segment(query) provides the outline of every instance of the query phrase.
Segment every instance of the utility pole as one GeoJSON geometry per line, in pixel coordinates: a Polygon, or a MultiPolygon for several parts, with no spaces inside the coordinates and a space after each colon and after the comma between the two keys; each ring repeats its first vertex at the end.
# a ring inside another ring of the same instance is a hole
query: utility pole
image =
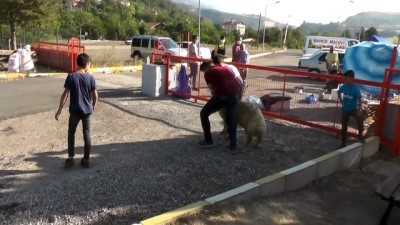
{"type": "Polygon", "coordinates": [[[264,23],[263,26],[263,39],[262,52],[264,52],[265,35],[266,26],[267,14],[267,8],[268,6],[280,3],[280,1],[275,1],[277,2],[270,3],[265,5],[264,23]]]}
{"type": "Polygon", "coordinates": [[[261,14],[260,12],[259,21],[259,22],[257,34],[257,39],[258,39],[256,43],[257,43],[257,50],[259,46],[260,31],[261,19],[261,14]]]}
{"type": "Polygon", "coordinates": [[[201,38],[200,40],[201,30],[201,0],[199,0],[198,9],[198,34],[199,42],[198,51],[198,55],[200,55],[200,46],[201,38]]]}
{"type": "Polygon", "coordinates": [[[284,39],[283,43],[282,48],[285,47],[286,49],[286,43],[288,31],[289,23],[289,18],[292,16],[290,15],[289,14],[287,21],[285,33],[284,39]]]}
{"type": "Polygon", "coordinates": [[[361,15],[360,27],[359,40],[361,43],[361,34],[363,31],[363,16],[364,12],[362,12],[361,15]]]}

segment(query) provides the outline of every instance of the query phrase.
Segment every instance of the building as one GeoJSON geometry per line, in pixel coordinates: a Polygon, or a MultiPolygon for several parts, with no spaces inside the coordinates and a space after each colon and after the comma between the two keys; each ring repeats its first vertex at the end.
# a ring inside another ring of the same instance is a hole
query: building
{"type": "Polygon", "coordinates": [[[268,19],[267,18],[264,22],[264,24],[266,28],[271,27],[275,27],[275,21],[268,19]]]}
{"type": "Polygon", "coordinates": [[[245,30],[246,28],[245,24],[239,21],[231,19],[230,21],[225,21],[222,26],[223,29],[229,31],[239,31],[237,32],[241,35],[243,35],[245,34],[245,30]]]}

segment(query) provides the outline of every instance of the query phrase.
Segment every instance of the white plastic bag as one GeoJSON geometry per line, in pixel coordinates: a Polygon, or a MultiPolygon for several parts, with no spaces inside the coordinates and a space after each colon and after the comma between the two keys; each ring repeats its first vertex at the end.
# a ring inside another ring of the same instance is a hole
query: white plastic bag
{"type": "Polygon", "coordinates": [[[250,96],[247,98],[247,102],[254,103],[252,104],[257,104],[260,109],[263,110],[265,109],[265,107],[263,103],[260,98],[254,97],[255,96],[250,96]]]}
{"type": "Polygon", "coordinates": [[[8,71],[11,72],[20,72],[20,55],[16,52],[14,53],[9,57],[8,64],[8,71]]]}
{"type": "Polygon", "coordinates": [[[30,51],[28,51],[25,49],[18,49],[18,53],[20,56],[20,70],[21,72],[26,71],[32,70],[34,68],[34,64],[31,56],[30,51]]]}

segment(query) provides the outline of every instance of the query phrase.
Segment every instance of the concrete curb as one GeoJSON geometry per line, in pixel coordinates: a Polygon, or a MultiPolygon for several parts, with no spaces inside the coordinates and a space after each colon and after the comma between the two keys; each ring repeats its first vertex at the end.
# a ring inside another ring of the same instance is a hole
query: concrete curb
{"type": "Polygon", "coordinates": [[[246,196],[258,196],[259,192],[259,187],[260,185],[256,183],[249,183],[242,186],[228,191],[212,197],[211,197],[204,200],[210,204],[215,204],[229,199],[230,201],[234,200],[235,201],[239,200],[240,201],[241,200],[236,197],[240,197],[243,198],[243,195],[246,194],[246,196]]]}
{"type": "Polygon", "coordinates": [[[263,178],[217,195],[208,198],[204,200],[167,213],[144,220],[139,223],[143,225],[158,224],[162,225],[177,219],[182,216],[193,214],[200,211],[206,206],[216,204],[224,204],[232,202],[247,200],[271,195],[296,190],[305,186],[320,178],[328,176],[338,171],[359,165],[362,159],[372,157],[379,149],[379,137],[371,137],[366,139],[364,144],[356,143],[334,151],[317,158],[288,169],[263,178]]]}
{"type": "MultiPolygon", "coordinates": [[[[7,73],[1,73],[0,76],[0,81],[3,80],[13,80],[27,78],[46,77],[50,76],[65,75],[67,74],[67,72],[63,72],[45,73],[11,73],[5,72],[7,73]]],[[[96,68],[92,68],[88,71],[91,73],[109,73],[124,72],[128,71],[130,72],[143,70],[141,66],[127,66],[125,67],[112,67],[96,68]]]]}
{"type": "Polygon", "coordinates": [[[276,51],[271,52],[263,53],[258,54],[250,55],[249,59],[250,57],[250,59],[255,58],[266,56],[271,54],[282,53],[288,51],[285,49],[276,51]]]}
{"type": "MultiPolygon", "coordinates": [[[[271,52],[259,53],[260,54],[249,55],[249,57],[250,59],[255,58],[261,57],[273,54],[286,52],[285,48],[284,50],[275,51],[271,52]]],[[[232,58],[227,58],[223,61],[227,62],[231,62],[232,60],[232,58]]]]}
{"type": "Polygon", "coordinates": [[[5,74],[0,74],[0,81],[3,80],[13,80],[27,78],[44,77],[60,75],[64,75],[67,73],[26,73],[28,74],[22,73],[3,73],[5,74]]]}
{"type": "Polygon", "coordinates": [[[209,205],[209,203],[204,201],[200,201],[195,203],[194,203],[175,210],[144,220],[139,223],[142,225],[152,225],[163,224],[173,220],[179,217],[188,213],[194,213],[200,211],[204,206],[209,205]]]}
{"type": "Polygon", "coordinates": [[[42,77],[55,76],[60,75],[64,75],[67,73],[31,73],[26,76],[27,77],[29,78],[42,77]]]}
{"type": "Polygon", "coordinates": [[[93,68],[89,69],[89,72],[94,73],[108,73],[123,72],[127,72],[141,71],[142,69],[142,65],[134,65],[136,66],[131,66],[115,67],[111,67],[93,68]]]}
{"type": "Polygon", "coordinates": [[[2,73],[4,74],[0,74],[0,81],[3,80],[13,80],[25,78],[27,75],[28,74],[20,73],[2,73]]]}

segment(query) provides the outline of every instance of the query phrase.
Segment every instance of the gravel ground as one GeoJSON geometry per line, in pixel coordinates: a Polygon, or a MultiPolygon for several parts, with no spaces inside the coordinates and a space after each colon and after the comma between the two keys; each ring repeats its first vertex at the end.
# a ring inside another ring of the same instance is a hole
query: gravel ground
{"type": "MultiPolygon", "coordinates": [[[[140,79],[126,76],[110,75],[97,75],[98,85],[108,86],[99,91],[102,100],[92,118],[92,168],[86,170],[77,166],[70,170],[64,170],[63,165],[66,155],[66,146],[67,110],[65,109],[59,122],[55,121],[53,111],[0,121],[0,210],[1,224],[130,224],[220,193],[279,171],[324,154],[335,149],[339,142],[333,135],[316,130],[271,120],[267,120],[267,131],[261,149],[249,148],[245,153],[233,156],[223,146],[227,143],[217,135],[222,128],[221,120],[217,114],[211,117],[213,135],[217,143],[212,149],[206,150],[197,147],[197,142],[203,139],[199,115],[202,104],[168,98],[149,98],[140,93],[140,79]],[[129,82],[130,88],[120,85],[129,82]]],[[[239,145],[243,146],[245,137],[243,130],[238,130],[239,145]]],[[[83,146],[80,128],[77,130],[77,146],[83,146]]],[[[77,153],[82,153],[82,147],[78,147],[77,153]]]]}

